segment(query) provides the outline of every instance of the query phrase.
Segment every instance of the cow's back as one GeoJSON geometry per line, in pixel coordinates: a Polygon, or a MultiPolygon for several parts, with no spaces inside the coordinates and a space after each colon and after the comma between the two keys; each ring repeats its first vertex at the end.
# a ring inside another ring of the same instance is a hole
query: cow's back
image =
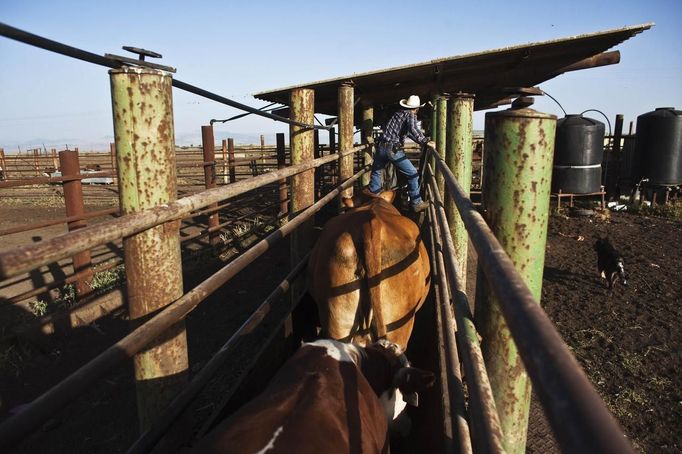
{"type": "Polygon", "coordinates": [[[383,320],[388,329],[387,338],[405,348],[411,332],[414,314],[424,301],[429,288],[429,259],[416,224],[402,215],[390,204],[380,199],[375,199],[368,205],[336,217],[329,221],[323,230],[311,255],[309,270],[309,286],[311,294],[317,303],[324,334],[334,339],[346,341],[351,340],[363,344],[370,340],[370,318],[372,311],[372,299],[380,301],[383,320]],[[374,288],[374,293],[370,298],[370,288],[374,288]],[[372,272],[372,267],[378,268],[378,272],[372,272]]]}
{"type": "Polygon", "coordinates": [[[317,347],[300,348],[275,376],[263,393],[247,404],[213,430],[194,450],[198,453],[255,453],[259,452],[278,453],[341,453],[356,452],[379,453],[387,448],[387,425],[382,406],[368,382],[354,363],[347,361],[339,361],[323,353],[324,349],[317,347]]]}

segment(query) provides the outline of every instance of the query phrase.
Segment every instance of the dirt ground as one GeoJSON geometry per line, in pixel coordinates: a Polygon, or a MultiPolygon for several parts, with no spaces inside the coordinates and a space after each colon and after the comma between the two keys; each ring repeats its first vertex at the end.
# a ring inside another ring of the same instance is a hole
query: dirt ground
{"type": "Polygon", "coordinates": [[[679,373],[682,360],[682,306],[682,251],[679,246],[682,238],[682,221],[612,212],[608,220],[591,217],[569,218],[556,216],[551,219],[542,293],[542,305],[611,411],[616,417],[636,449],[641,452],[680,452],[682,445],[682,381],[679,373]],[[593,245],[598,236],[608,236],[623,256],[628,286],[617,285],[610,293],[597,273],[596,256],[593,245]]]}
{"type": "MultiPolygon", "coordinates": [[[[681,250],[682,222],[612,212],[609,219],[555,216],[551,218],[544,277],[542,304],[638,452],[679,452],[682,448],[682,380],[679,375],[682,345],[681,315],[682,283],[681,250]],[[624,257],[629,286],[617,285],[613,292],[608,291],[596,272],[596,254],[592,248],[595,238],[608,235],[624,257]]],[[[123,452],[134,441],[137,428],[134,389],[130,368],[124,367],[112,373],[53,418],[18,448],[16,452],[123,452]]],[[[124,312],[97,322],[94,327],[80,328],[68,338],[52,339],[48,349],[22,344],[2,345],[2,366],[0,370],[0,420],[16,411],[125,334],[128,324],[124,312]]],[[[284,276],[289,266],[288,247],[284,242],[254,265],[250,266],[190,315],[187,324],[190,335],[190,356],[192,374],[198,372],[208,359],[284,276]]],[[[551,452],[557,449],[539,405],[534,400],[529,428],[528,452],[551,452]]],[[[203,265],[185,275],[185,290],[204,279],[218,263],[207,259],[203,265]]],[[[204,419],[214,406],[204,394],[193,408],[193,414],[204,419]]],[[[13,224],[0,215],[0,229],[16,224],[19,214],[12,209],[13,224]]],[[[28,221],[32,214],[23,213],[28,221]]]]}

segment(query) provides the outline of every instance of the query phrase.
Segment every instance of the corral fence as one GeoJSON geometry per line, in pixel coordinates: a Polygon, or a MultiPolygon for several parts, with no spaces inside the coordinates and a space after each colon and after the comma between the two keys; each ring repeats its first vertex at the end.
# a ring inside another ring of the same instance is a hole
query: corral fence
{"type": "MultiPolygon", "coordinates": [[[[0,445],[4,450],[15,445],[108,372],[133,358],[142,434],[129,452],[147,452],[167,438],[169,429],[221,364],[227,361],[237,339],[254,328],[287,290],[291,300],[277,326],[290,325],[290,316],[305,290],[301,277],[310,247],[311,218],[322,206],[350,194],[355,183],[367,172],[366,154],[371,152],[371,128],[363,129],[363,145],[353,146],[354,92],[351,83],[339,86],[339,151],[314,160],[314,129],[324,129],[313,125],[314,91],[302,88],[291,90],[291,120],[266,114],[171,78],[171,72],[143,66],[134,66],[56,43],[2,24],[0,32],[5,36],[116,69],[110,72],[114,110],[121,217],[32,244],[0,251],[0,279],[6,279],[109,242],[124,239],[129,314],[136,323],[130,333],[0,425],[0,445]],[[170,102],[171,85],[261,115],[290,123],[291,165],[244,180],[174,199],[175,165],[170,102]],[[179,219],[268,184],[278,184],[289,177],[289,216],[283,225],[193,289],[184,294],[178,244],[179,219]],[[187,347],[183,321],[187,314],[247,265],[290,235],[292,268],[283,281],[191,381],[187,382],[187,347]],[[338,161],[338,185],[315,201],[315,168],[338,161]],[[147,103],[157,108],[124,112],[120,107],[147,103]],[[362,154],[361,165],[354,166],[353,154],[362,154]],[[146,148],[156,150],[152,157],[138,151],[146,148]],[[134,129],[132,124],[154,127],[134,129]]],[[[549,188],[539,175],[526,173],[527,169],[551,170],[551,149],[554,119],[526,108],[487,117],[482,198],[485,218],[474,206],[468,195],[471,179],[471,126],[473,96],[462,95],[436,98],[433,135],[443,156],[433,151],[420,165],[431,204],[427,215],[435,287],[443,419],[439,432],[445,452],[521,452],[524,446],[530,388],[525,375],[529,375],[562,449],[571,452],[630,452],[632,448],[538,303],[542,261],[523,252],[544,249],[549,188]],[[463,282],[467,240],[475,246],[481,273],[474,320],[463,282]],[[521,144],[510,150],[509,143],[521,144]]]]}

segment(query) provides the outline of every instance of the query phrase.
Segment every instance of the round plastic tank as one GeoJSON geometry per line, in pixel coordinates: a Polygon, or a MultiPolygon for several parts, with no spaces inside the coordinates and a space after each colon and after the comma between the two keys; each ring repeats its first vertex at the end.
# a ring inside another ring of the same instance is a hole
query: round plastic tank
{"type": "Polygon", "coordinates": [[[635,149],[635,155],[632,172],[634,181],[637,182],[644,178],[648,178],[650,184],[659,185],[675,185],[682,184],[682,112],[671,107],[661,107],[637,117],[637,127],[635,149]]]}
{"type": "Polygon", "coordinates": [[[601,191],[601,168],[605,130],[604,124],[596,120],[581,115],[569,114],[557,121],[557,125],[552,182],[552,192],[583,194],[601,191]]]}

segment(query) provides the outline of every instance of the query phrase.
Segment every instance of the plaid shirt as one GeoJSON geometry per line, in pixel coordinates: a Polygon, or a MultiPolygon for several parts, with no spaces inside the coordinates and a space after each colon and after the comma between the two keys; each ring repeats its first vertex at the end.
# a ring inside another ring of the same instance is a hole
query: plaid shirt
{"type": "Polygon", "coordinates": [[[385,127],[381,140],[390,143],[394,145],[398,144],[403,145],[406,136],[418,143],[422,145],[427,143],[428,139],[421,131],[418,126],[416,115],[406,108],[397,112],[390,118],[385,127]]]}

